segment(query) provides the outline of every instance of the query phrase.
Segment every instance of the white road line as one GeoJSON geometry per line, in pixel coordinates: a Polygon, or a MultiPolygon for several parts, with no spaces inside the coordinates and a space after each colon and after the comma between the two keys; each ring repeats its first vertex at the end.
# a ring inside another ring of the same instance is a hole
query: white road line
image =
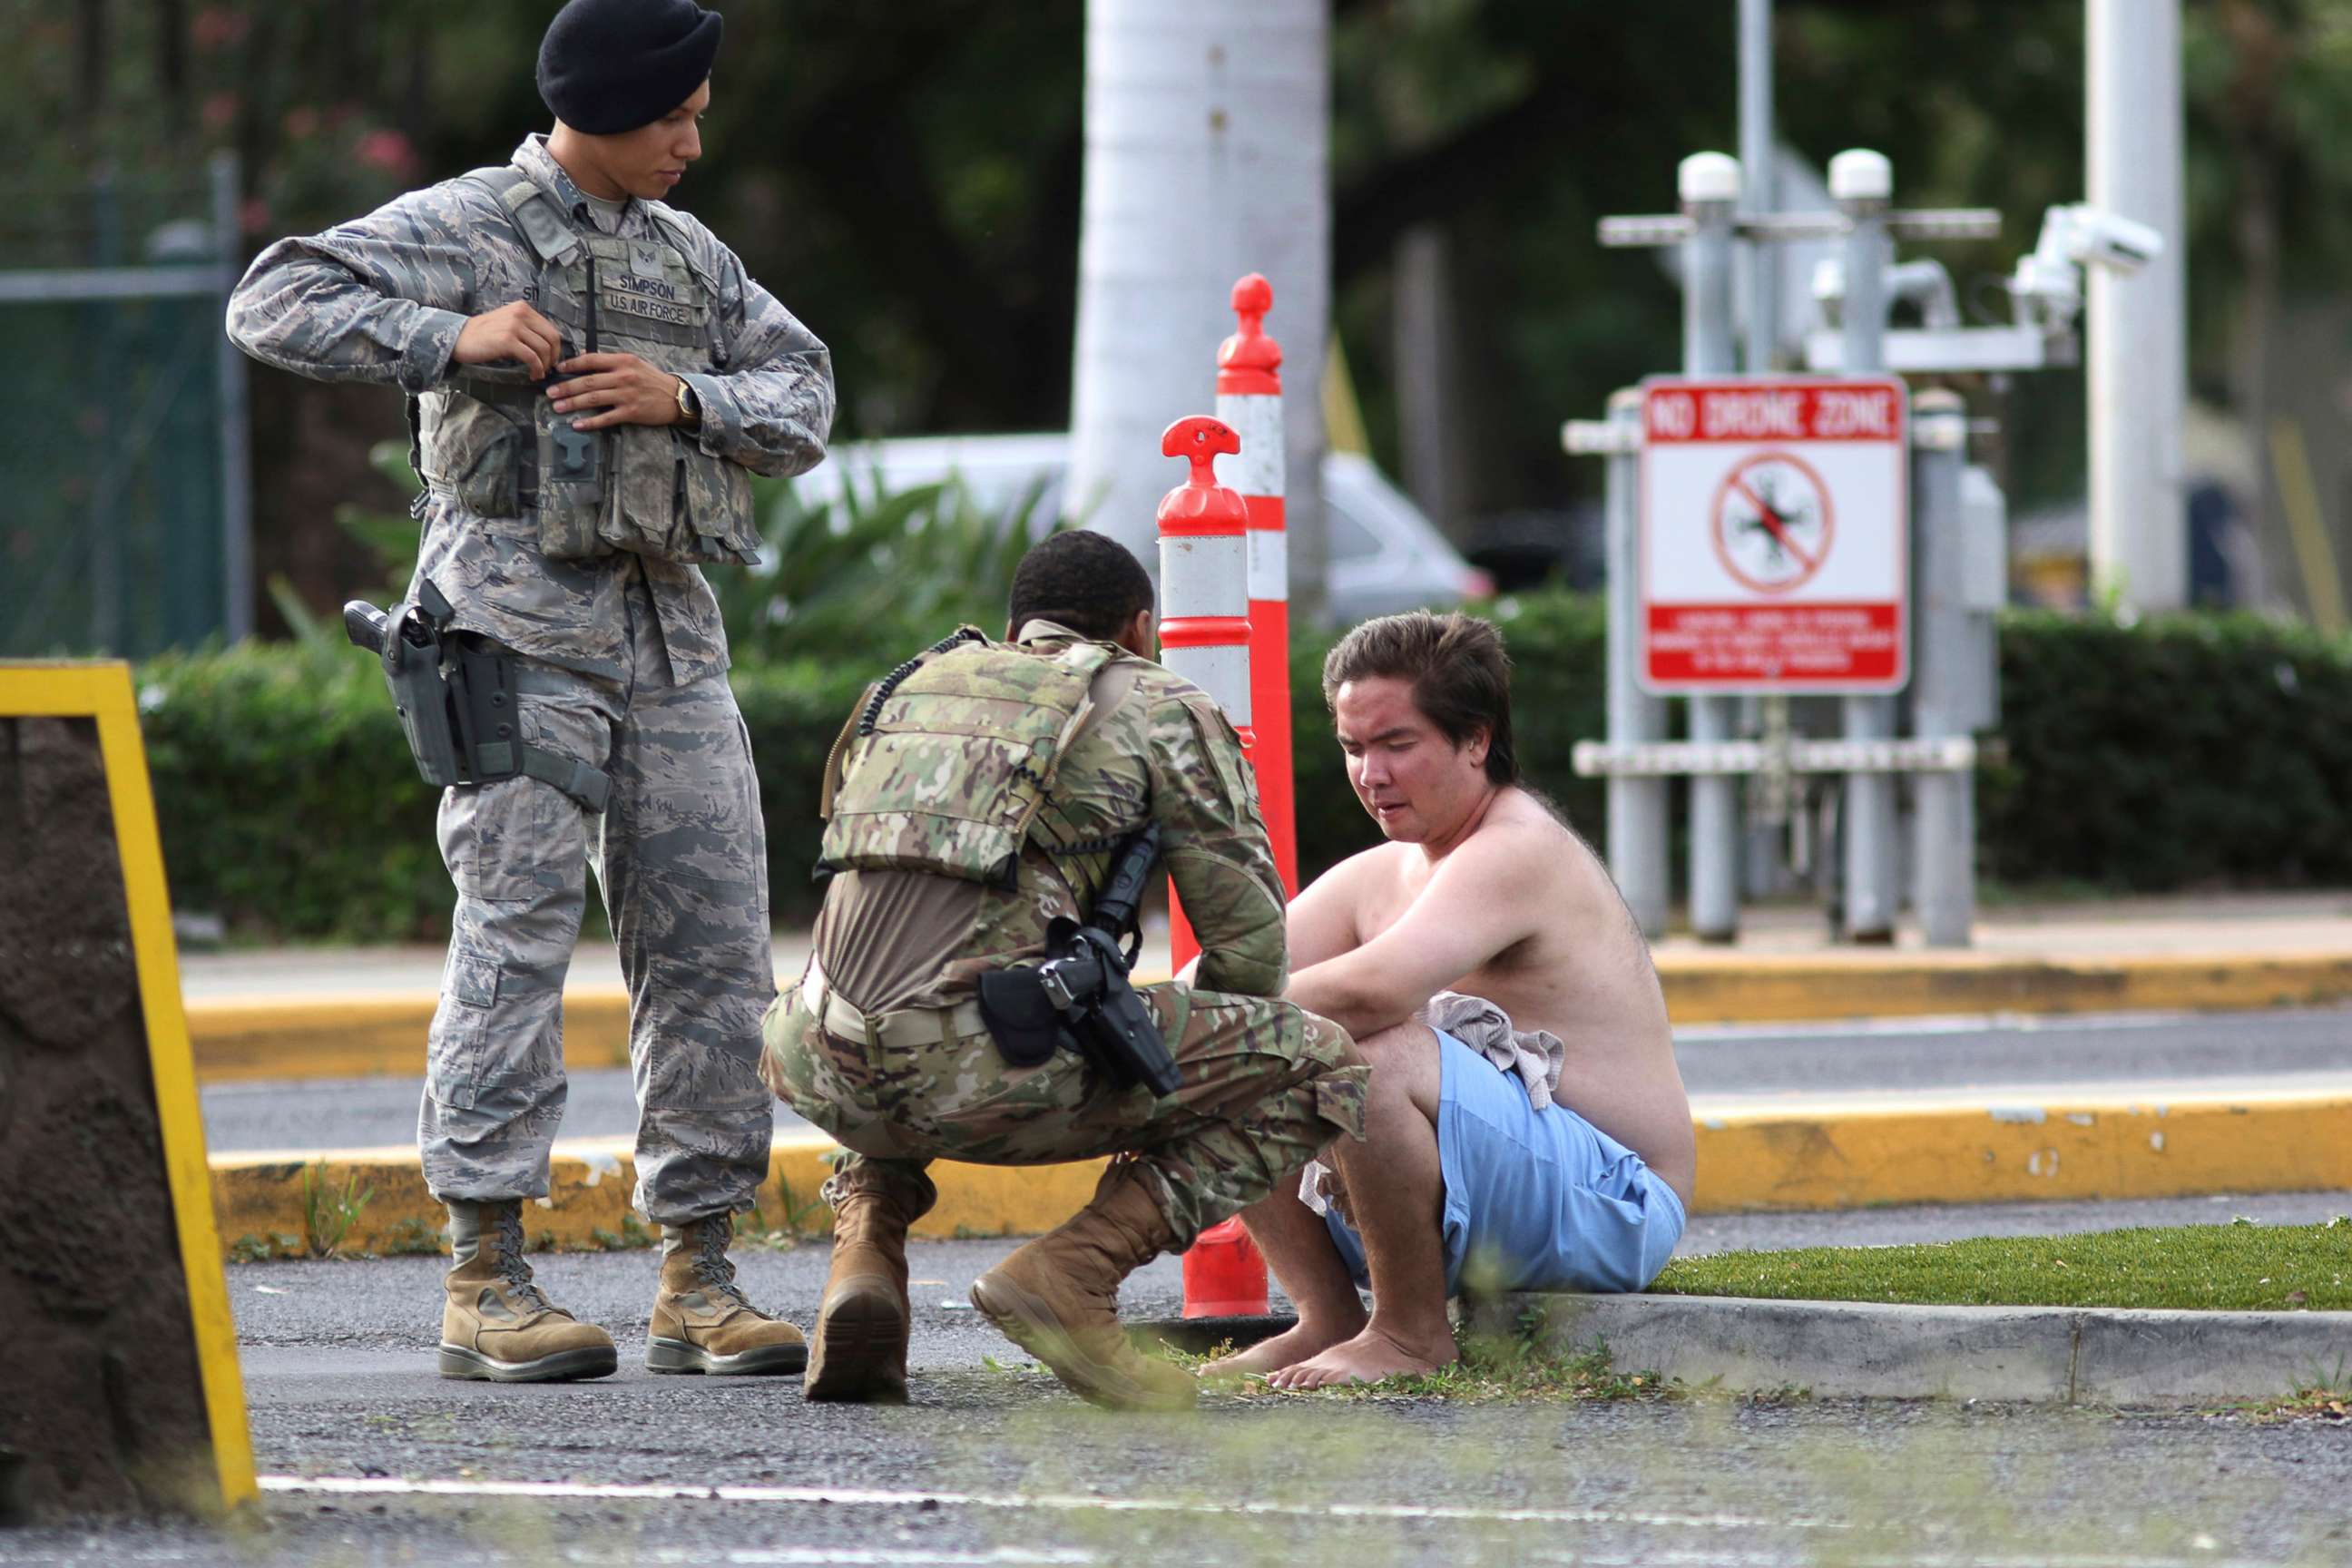
{"type": "MultiPolygon", "coordinates": [[[[1067,1511],[1092,1510],[1366,1521],[1658,1526],[1709,1530],[1784,1529],[1845,1531],[1855,1527],[1832,1520],[1588,1509],[1507,1509],[1402,1504],[1215,1502],[1057,1494],[987,1494],[798,1487],[401,1479],[386,1478],[263,1476],[258,1484],[268,1492],[604,1500],[764,1502],[1067,1511]]],[[[892,1568],[986,1568],[988,1564],[1081,1566],[1102,1560],[1086,1550],[1007,1547],[986,1552],[877,1548],[776,1547],[724,1549],[638,1548],[628,1553],[627,1563],[698,1563],[892,1568]]],[[[2205,1556],[1864,1552],[1840,1558],[1858,1568],[2263,1568],[2253,1561],[2205,1556]]],[[[1792,1559],[1786,1552],[1710,1549],[1566,1550],[1535,1550],[1526,1560],[1594,1568],[1786,1568],[1792,1559]]],[[[588,1564],[622,1562],[577,1546],[562,1554],[567,1562],[588,1564]]]]}
{"type": "MultiPolygon", "coordinates": [[[[1940,1552],[1840,1554],[1838,1561],[1851,1568],[2275,1568],[2258,1560],[2225,1559],[2210,1556],[2150,1558],[2114,1554],[2091,1555],[1988,1555],[1940,1552]]],[[[1788,1568],[1792,1560],[1785,1553],[1755,1552],[1664,1551],[1585,1552],[1570,1550],[1532,1552],[1525,1561],[1573,1565],[1577,1568],[1788,1568]]]]}
{"type": "MultiPolygon", "coordinates": [[[[636,1568],[647,1564],[677,1564],[691,1568],[718,1563],[741,1568],[765,1568],[769,1565],[807,1565],[811,1568],[1080,1568],[1104,1561],[1097,1552],[1075,1549],[1003,1547],[986,1552],[940,1550],[796,1547],[761,1548],[625,1548],[617,1551],[573,1546],[551,1552],[537,1549],[520,1555],[493,1548],[480,1552],[468,1542],[464,1561],[473,1563],[543,1564],[552,1560],[586,1568],[636,1568]]],[[[121,1564],[220,1563],[217,1549],[123,1548],[100,1537],[84,1535],[80,1543],[86,1551],[103,1546],[105,1556],[65,1559],[121,1564]]],[[[2216,1568],[2202,1563],[2194,1568],[2216,1568]]]]}
{"type": "Polygon", "coordinates": [[[698,1564],[717,1563],[755,1568],[770,1565],[877,1565],[880,1568],[989,1568],[992,1565],[1043,1565],[1046,1568],[1089,1564],[1103,1561],[1097,1553],[1081,1550],[1001,1548],[983,1552],[939,1550],[786,1547],[782,1548],[692,1549],[632,1549],[621,1554],[599,1553],[574,1547],[562,1553],[563,1562],[586,1565],[698,1564]]]}
{"type": "Polygon", "coordinates": [[[1850,1527],[1838,1521],[1809,1518],[1776,1519],[1727,1513],[1694,1514],[1598,1509],[1483,1508],[1464,1506],[1331,1502],[1297,1504],[1258,1501],[1215,1502],[1176,1499],[1122,1498],[1069,1494],[985,1494],[843,1488],[466,1480],[409,1480],[394,1478],[263,1476],[258,1482],[263,1491],[337,1495],[384,1495],[602,1500],[701,1500],[895,1507],[950,1507],[1048,1511],[1107,1511],[1418,1521],[1668,1526],[1704,1530],[1843,1530],[1850,1527]]]}

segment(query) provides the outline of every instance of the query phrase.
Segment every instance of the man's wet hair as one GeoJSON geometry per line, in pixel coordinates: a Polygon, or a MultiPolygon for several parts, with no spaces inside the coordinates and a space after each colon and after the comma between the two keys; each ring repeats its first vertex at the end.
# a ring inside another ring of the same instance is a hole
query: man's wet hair
{"type": "Polygon", "coordinates": [[[1014,637],[1031,619],[1050,619],[1090,639],[1109,640],[1141,611],[1154,607],[1153,584],[1144,567],[1129,551],[1105,533],[1076,528],[1051,535],[1029,550],[1016,567],[1008,604],[1008,619],[1014,637]]]}
{"type": "Polygon", "coordinates": [[[1387,677],[1409,682],[1416,708],[1457,748],[1483,730],[1489,738],[1483,766],[1488,781],[1500,786],[1519,783],[1510,710],[1510,662],[1500,633],[1489,621],[1454,611],[1441,616],[1418,610],[1373,619],[1352,629],[1332,648],[1324,664],[1322,687],[1327,707],[1335,710],[1340,686],[1370,678],[1387,677]]]}

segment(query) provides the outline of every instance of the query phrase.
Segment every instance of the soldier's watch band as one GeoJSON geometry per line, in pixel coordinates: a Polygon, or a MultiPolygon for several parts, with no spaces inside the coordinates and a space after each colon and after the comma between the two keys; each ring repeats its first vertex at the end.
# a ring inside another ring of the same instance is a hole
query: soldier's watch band
{"type": "Polygon", "coordinates": [[[690,427],[698,426],[700,420],[698,404],[689,385],[682,376],[676,376],[676,401],[681,423],[690,427]]]}

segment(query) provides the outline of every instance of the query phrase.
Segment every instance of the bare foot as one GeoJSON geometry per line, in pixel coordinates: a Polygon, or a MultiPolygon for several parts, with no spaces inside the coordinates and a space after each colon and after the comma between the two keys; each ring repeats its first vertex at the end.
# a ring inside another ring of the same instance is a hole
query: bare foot
{"type": "Polygon", "coordinates": [[[1274,1372],[1268,1378],[1269,1385],[1291,1393],[1342,1384],[1374,1383],[1391,1376],[1427,1373],[1458,1361],[1458,1351],[1451,1334],[1444,1331],[1425,1343],[1408,1343],[1370,1325],[1358,1336],[1310,1358],[1274,1372]]]}
{"type": "Polygon", "coordinates": [[[1345,1342],[1362,1327],[1362,1323],[1330,1330],[1302,1321],[1291,1329],[1234,1354],[1202,1365],[1197,1374],[1205,1380],[1230,1380],[1276,1372],[1345,1342]]]}

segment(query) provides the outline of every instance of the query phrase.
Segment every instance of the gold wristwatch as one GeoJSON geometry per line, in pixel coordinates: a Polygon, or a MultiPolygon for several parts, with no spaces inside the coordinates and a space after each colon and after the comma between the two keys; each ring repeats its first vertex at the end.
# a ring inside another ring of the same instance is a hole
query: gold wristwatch
{"type": "Polygon", "coordinates": [[[700,418],[698,401],[694,397],[688,384],[681,377],[673,377],[676,381],[676,401],[680,423],[691,427],[698,426],[700,418]]]}

